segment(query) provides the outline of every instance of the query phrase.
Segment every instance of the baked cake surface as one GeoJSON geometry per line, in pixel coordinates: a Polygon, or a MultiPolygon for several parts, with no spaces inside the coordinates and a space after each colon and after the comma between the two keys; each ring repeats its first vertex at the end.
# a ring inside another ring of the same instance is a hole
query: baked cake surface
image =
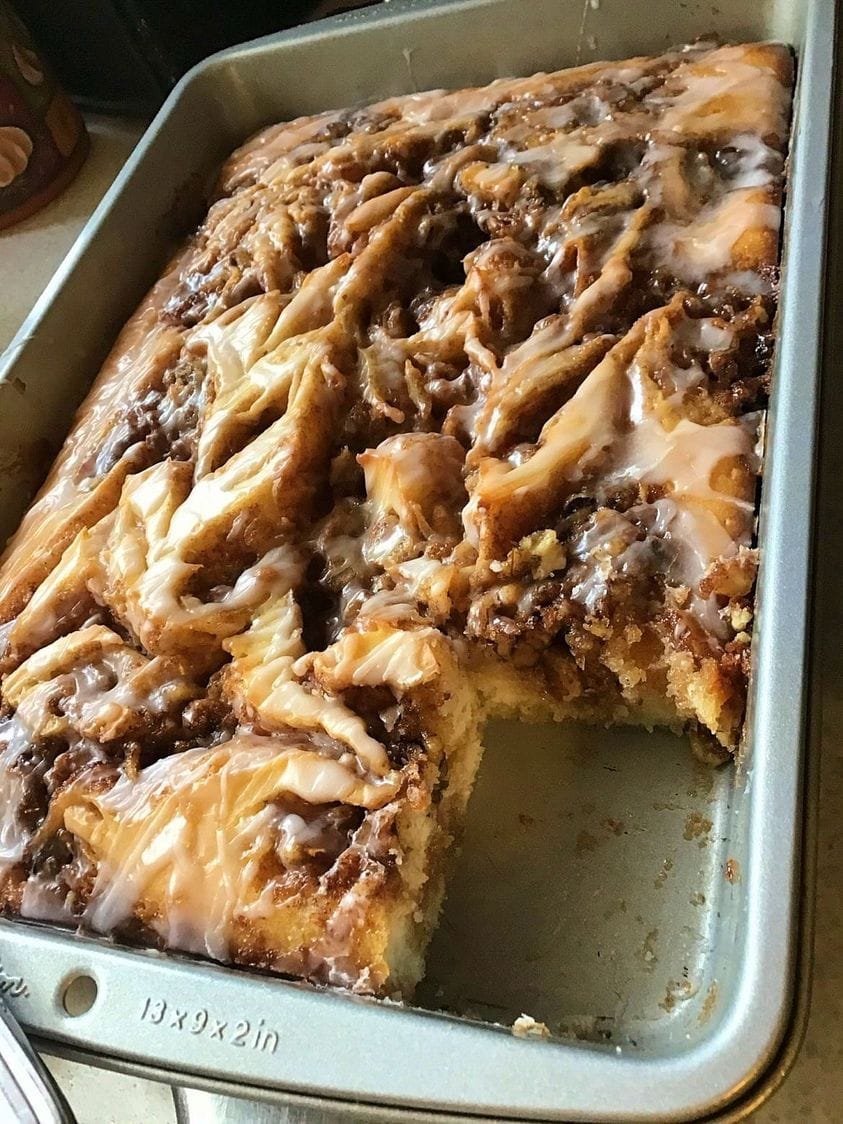
{"type": "Polygon", "coordinates": [[[482,723],[492,714],[689,728],[707,756],[727,756],[739,743],[749,671],[760,445],[770,366],[791,74],[790,52],[771,44],[719,47],[703,43],[657,57],[594,65],[452,93],[422,93],[273,126],[246,143],[224,166],[210,213],[120,334],[41,492],[6,551],[0,575],[0,901],[6,911],[379,994],[410,994],[443,896],[445,856],[458,832],[481,754],[482,723]]]}

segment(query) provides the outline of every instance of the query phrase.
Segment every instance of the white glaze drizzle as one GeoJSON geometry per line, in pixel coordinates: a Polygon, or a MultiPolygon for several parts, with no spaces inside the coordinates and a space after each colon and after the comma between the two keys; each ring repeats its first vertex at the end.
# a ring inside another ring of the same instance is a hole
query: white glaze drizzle
{"type": "MultiPolygon", "coordinates": [[[[107,771],[96,764],[55,801],[49,815],[81,839],[100,864],[87,921],[105,932],[137,913],[170,944],[224,958],[241,923],[273,916],[274,885],[260,882],[259,865],[272,853],[285,868],[309,847],[346,846],[323,810],[289,811],[283,799],[366,808],[365,830],[399,792],[401,778],[342,692],[388,686],[398,700],[430,689],[459,648],[441,634],[472,582],[482,585],[529,536],[506,531],[534,511],[543,527],[574,488],[639,492],[624,515],[603,508],[555,557],[545,576],[570,571],[573,601],[596,613],[616,577],[647,571],[690,590],[690,609],[714,644],[730,636],[717,599],[698,592],[713,563],[732,560],[751,541],[758,416],[699,423],[684,415],[685,399],[706,384],[702,364],[666,359],[665,339],[709,354],[735,344],[730,326],[714,316],[695,321],[664,308],[640,320],[612,350],[604,320],[643,269],[665,270],[675,281],[770,294],[788,102],[774,64],[762,48],[700,48],[663,58],[493,83],[489,88],[388,100],[361,112],[356,130],[343,113],[324,114],[267,130],[228,161],[202,245],[190,246],[124,335],[101,392],[27,526],[34,563],[15,546],[0,583],[3,648],[21,663],[3,681],[3,699],[17,711],[0,722],[7,801],[0,822],[0,865],[20,861],[29,842],[16,819],[23,783],[7,766],[39,737],[120,739],[148,720],[176,711],[198,692],[185,668],[208,672],[232,656],[220,679],[242,727],[226,746],[182,752],[98,792],[107,771]],[[448,411],[442,432],[398,433],[360,455],[366,486],[362,535],[339,533],[292,548],[305,532],[289,529],[312,502],[307,483],[326,471],[339,405],[350,388],[390,426],[430,426],[435,395],[446,395],[456,374],[466,392],[448,411]],[[436,207],[455,195],[484,234],[515,213],[523,240],[495,233],[462,261],[464,276],[413,307],[418,329],[400,340],[367,320],[370,296],[397,286],[394,266],[449,229],[436,207]],[[179,435],[199,413],[194,459],[136,470],[133,424],[118,409],[126,383],[139,406],[159,401],[156,380],[180,353],[206,372],[201,390],[187,401],[165,398],[156,406],[163,431],[179,435]],[[310,548],[320,551],[335,582],[344,574],[339,634],[322,652],[306,652],[297,595],[310,548]],[[245,290],[259,295],[209,306],[194,329],[172,328],[157,316],[181,280],[198,292],[223,262],[236,274],[242,251],[245,290]],[[392,146],[431,150],[468,124],[479,138],[430,158],[416,186],[385,170],[392,146]],[[569,375],[578,388],[543,420],[537,439],[513,442],[550,386],[558,393],[569,375]],[[319,207],[330,213],[326,264],[301,266],[319,207]],[[231,561],[231,584],[191,593],[207,559],[231,561]],[[91,621],[65,637],[86,602],[110,612],[132,639],[91,621]],[[541,288],[532,331],[509,324],[541,288]],[[100,449],[92,481],[82,471],[94,443],[100,449]],[[538,189],[560,197],[531,210],[538,189]],[[21,612],[20,589],[28,582],[37,589],[21,612]]],[[[347,954],[353,935],[367,919],[362,881],[337,902],[319,951],[337,982],[366,987],[367,973],[347,954]]],[[[58,906],[34,880],[24,890],[24,912],[48,917],[58,906]]]]}
{"type": "Polygon", "coordinates": [[[279,748],[271,738],[240,735],[219,748],[191,750],[148,766],[135,781],[124,776],[105,793],[70,789],[56,800],[51,814],[101,858],[100,874],[84,918],[92,928],[107,933],[127,920],[137,909],[169,945],[225,960],[237,920],[256,903],[265,888],[258,876],[261,861],[279,846],[289,852],[296,834],[282,809],[285,794],[318,806],[337,800],[364,808],[378,808],[395,794],[396,786],[371,786],[339,762],[306,749],[279,748]]]}

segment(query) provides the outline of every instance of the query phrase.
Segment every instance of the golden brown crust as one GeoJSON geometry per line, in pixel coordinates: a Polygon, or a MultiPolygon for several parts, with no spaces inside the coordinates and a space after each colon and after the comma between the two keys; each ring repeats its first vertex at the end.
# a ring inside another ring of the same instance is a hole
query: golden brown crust
{"type": "Polygon", "coordinates": [[[686,726],[732,750],[740,734],[750,656],[755,500],[772,339],[791,66],[788,50],[767,44],[719,48],[701,44],[660,56],[504,81],[480,89],[419,94],[272,127],[246,143],[224,166],[210,214],[120,335],[42,491],[7,550],[0,573],[0,750],[6,814],[0,825],[4,908],[370,992],[410,991],[441,899],[443,858],[458,831],[479,758],[481,719],[490,713],[686,726]]]}

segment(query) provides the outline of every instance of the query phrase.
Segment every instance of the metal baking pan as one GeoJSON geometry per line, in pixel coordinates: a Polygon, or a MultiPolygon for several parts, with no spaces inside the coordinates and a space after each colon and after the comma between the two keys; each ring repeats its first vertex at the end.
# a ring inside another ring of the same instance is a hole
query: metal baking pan
{"type": "Polygon", "coordinates": [[[501,1119],[621,1121],[738,1117],[788,1044],[797,985],[808,677],[808,604],[835,12],[834,1],[648,0],[647,16],[623,0],[456,0],[450,3],[395,3],[288,32],[215,56],[191,71],[174,91],[9,349],[0,372],[0,534],[11,531],[45,467],[44,451],[55,447],[119,326],[156,275],[175,239],[200,217],[210,174],[226,153],[263,123],[431,86],[454,86],[590,60],[654,51],[712,30],[728,40],[773,39],[793,44],[798,77],[788,195],[779,335],[760,528],[763,550],[746,759],[741,767],[711,771],[695,764],[684,741],[666,733],[498,723],[491,728],[465,840],[415,1009],[367,1001],[172,955],[132,950],[19,921],[0,924],[0,988],[23,1023],[56,1048],[179,1081],[362,1112],[363,1119],[442,1119],[470,1115],[501,1119]],[[519,1040],[508,1027],[524,1011],[555,1031],[551,1040],[519,1040]],[[64,995],[79,976],[96,981],[96,1000],[83,1014],[64,995]]]}

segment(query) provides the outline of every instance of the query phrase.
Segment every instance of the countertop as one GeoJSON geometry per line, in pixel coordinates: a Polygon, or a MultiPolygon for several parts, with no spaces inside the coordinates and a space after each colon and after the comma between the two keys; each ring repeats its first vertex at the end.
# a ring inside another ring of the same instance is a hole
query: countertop
{"type": "MultiPolygon", "coordinates": [[[[753,1115],[753,1124],[838,1124],[843,1118],[843,819],[843,644],[843,601],[839,561],[829,545],[843,543],[843,512],[837,483],[843,476],[843,378],[826,378],[819,498],[820,549],[815,584],[817,615],[814,663],[822,706],[820,723],[821,763],[818,850],[818,887],[813,964],[813,988],[806,1036],[795,1065],[776,1094],[753,1115]]],[[[0,352],[6,346],[142,133],[141,124],[94,117],[87,119],[92,140],[91,154],[76,180],[55,202],[28,220],[0,234],[0,352]]],[[[56,1058],[46,1059],[65,1091],[81,1124],[174,1124],[177,1113],[169,1087],[56,1058]]],[[[305,1121],[298,1111],[284,1112],[254,1105],[237,1119],[271,1122],[305,1121]]],[[[192,1118],[210,1123],[225,1118],[211,1099],[197,1093],[192,1118]]],[[[330,1120],[330,1116],[308,1114],[307,1121],[330,1120]]],[[[841,255],[832,249],[831,262],[838,263],[841,255]]],[[[831,356],[840,354],[840,347],[831,347],[831,356]]]]}

